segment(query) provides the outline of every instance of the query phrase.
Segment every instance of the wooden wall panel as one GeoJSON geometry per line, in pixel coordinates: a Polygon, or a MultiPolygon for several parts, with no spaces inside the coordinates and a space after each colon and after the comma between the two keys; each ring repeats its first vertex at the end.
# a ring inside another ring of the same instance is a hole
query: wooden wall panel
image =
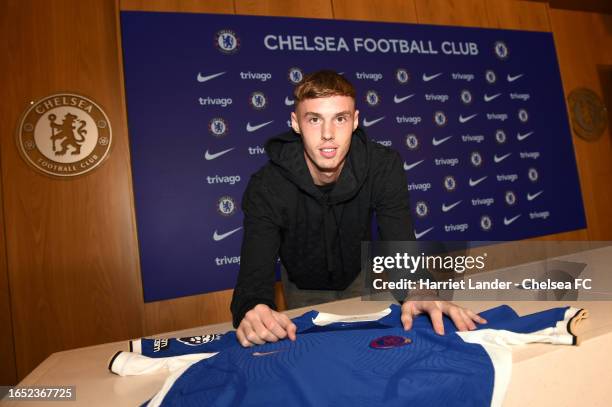
{"type": "Polygon", "coordinates": [[[101,0],[83,2],[76,0],[57,0],[51,5],[33,0],[11,0],[5,3],[7,20],[0,29],[1,39],[9,41],[5,58],[11,62],[0,79],[5,99],[12,101],[4,108],[5,114],[0,124],[0,144],[6,220],[7,258],[18,374],[21,378],[51,353],[65,349],[135,337],[142,334],[143,308],[134,221],[127,130],[120,89],[117,41],[116,6],[113,1],[101,0]],[[14,137],[20,116],[31,100],[62,91],[72,91],[92,98],[105,109],[113,128],[113,144],[110,156],[97,170],[75,179],[53,179],[36,173],[19,156],[14,137]]]}
{"type": "Polygon", "coordinates": [[[236,14],[272,16],[300,17],[309,18],[333,18],[333,13],[331,0],[317,0],[297,1],[275,0],[234,0],[235,10],[236,14]]]}
{"type": "Polygon", "coordinates": [[[367,0],[332,0],[333,11],[333,15],[335,19],[361,20],[383,22],[392,22],[417,23],[417,18],[414,0],[381,0],[374,2],[367,0]]]}
{"type": "MultiPolygon", "coordinates": [[[[566,97],[575,87],[587,87],[592,89],[603,98],[604,92],[598,73],[598,66],[603,65],[612,66],[612,16],[608,15],[551,9],[550,16],[566,97]]],[[[612,240],[612,187],[610,181],[612,177],[612,161],[611,130],[609,126],[603,136],[596,142],[587,142],[573,135],[573,139],[580,176],[583,198],[588,226],[588,239],[593,240],[612,240]]]]}
{"type": "Polygon", "coordinates": [[[120,0],[120,10],[127,10],[153,11],[172,12],[190,12],[209,13],[234,14],[234,6],[233,1],[227,0],[139,0],[120,0]]]}
{"type": "Polygon", "coordinates": [[[425,24],[483,27],[491,27],[487,15],[486,0],[415,0],[418,23],[425,24]]]}
{"type": "Polygon", "coordinates": [[[495,28],[521,30],[542,31],[551,31],[547,4],[527,1],[505,0],[487,0],[486,5],[487,14],[490,26],[495,28]]]}

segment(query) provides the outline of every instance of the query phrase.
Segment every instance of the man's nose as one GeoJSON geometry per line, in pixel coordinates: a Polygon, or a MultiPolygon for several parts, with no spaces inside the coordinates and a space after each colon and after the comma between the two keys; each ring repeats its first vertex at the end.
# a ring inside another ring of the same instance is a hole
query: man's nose
{"type": "Polygon", "coordinates": [[[325,126],[322,126],[321,136],[322,140],[327,141],[333,140],[334,138],[333,129],[332,131],[331,126],[327,125],[323,125],[325,126]]]}

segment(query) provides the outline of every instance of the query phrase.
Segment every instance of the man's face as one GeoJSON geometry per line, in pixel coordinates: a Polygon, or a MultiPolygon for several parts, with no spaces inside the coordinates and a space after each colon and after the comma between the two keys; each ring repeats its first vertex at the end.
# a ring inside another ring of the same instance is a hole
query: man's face
{"type": "Polygon", "coordinates": [[[291,115],[292,128],[302,136],[307,164],[316,182],[316,176],[313,171],[321,173],[332,173],[341,169],[350,146],[352,133],[358,126],[358,112],[355,108],[354,99],[348,96],[332,96],[323,98],[307,99],[298,103],[295,111],[291,115]]]}

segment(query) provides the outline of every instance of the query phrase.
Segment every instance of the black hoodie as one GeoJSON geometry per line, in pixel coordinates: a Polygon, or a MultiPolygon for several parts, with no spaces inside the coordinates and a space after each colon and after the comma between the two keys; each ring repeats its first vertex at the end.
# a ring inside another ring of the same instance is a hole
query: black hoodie
{"type": "Polygon", "coordinates": [[[317,289],[342,290],[351,284],[360,271],[360,257],[361,241],[371,240],[371,216],[375,212],[381,240],[414,240],[413,227],[410,212],[406,179],[400,154],[391,149],[372,142],[360,127],[353,134],[345,165],[333,189],[327,195],[315,185],[306,163],[301,137],[292,131],[288,132],[268,141],[265,147],[270,161],[252,176],[243,197],[244,227],[240,270],[231,305],[234,327],[238,326],[245,313],[258,304],[266,304],[274,309],[275,264],[278,255],[287,270],[290,280],[302,289],[317,289]]]}

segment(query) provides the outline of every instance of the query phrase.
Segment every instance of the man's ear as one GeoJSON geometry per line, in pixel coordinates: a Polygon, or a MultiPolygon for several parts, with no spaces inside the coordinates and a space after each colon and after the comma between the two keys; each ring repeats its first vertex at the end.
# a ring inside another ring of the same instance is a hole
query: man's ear
{"type": "Polygon", "coordinates": [[[300,134],[300,130],[298,122],[297,115],[295,112],[291,112],[291,126],[296,133],[299,134],[300,134]]]}
{"type": "Polygon", "coordinates": [[[353,131],[355,131],[359,124],[359,110],[355,110],[353,126],[353,131]]]}

